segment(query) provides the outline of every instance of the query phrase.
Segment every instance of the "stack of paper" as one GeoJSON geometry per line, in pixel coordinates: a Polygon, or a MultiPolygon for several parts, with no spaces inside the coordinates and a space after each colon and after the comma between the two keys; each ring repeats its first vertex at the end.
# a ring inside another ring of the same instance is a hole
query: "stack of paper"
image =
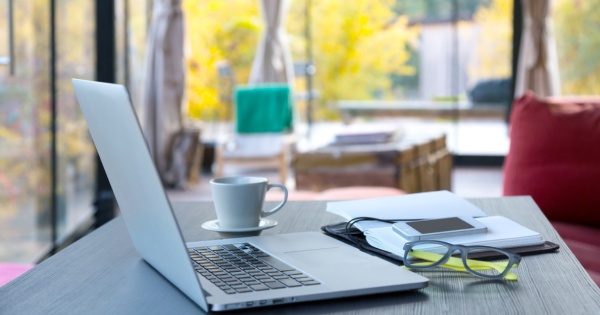
{"type": "MultiPolygon", "coordinates": [[[[372,217],[389,220],[412,220],[429,219],[458,216],[481,217],[487,216],[483,211],[471,203],[448,191],[436,191],[430,192],[377,198],[332,202],[327,203],[327,211],[342,216],[345,220],[350,220],[357,217],[372,217]]],[[[362,222],[355,226],[364,231],[363,229],[389,225],[376,222],[362,222]]]]}
{"type": "MultiPolygon", "coordinates": [[[[413,220],[461,216],[468,216],[473,217],[487,226],[487,233],[443,238],[438,239],[452,244],[473,245],[483,245],[504,248],[539,245],[545,243],[541,235],[507,218],[500,216],[488,216],[479,208],[467,201],[448,191],[431,192],[379,198],[334,202],[327,203],[327,211],[341,216],[348,220],[358,217],[371,217],[390,220],[413,220]]],[[[370,245],[397,255],[403,256],[403,245],[408,241],[393,231],[390,224],[374,221],[362,221],[355,226],[364,232],[367,241],[370,245]]]]}
{"type": "Polygon", "coordinates": [[[387,142],[394,138],[398,137],[402,129],[395,125],[382,125],[380,124],[376,125],[358,124],[356,125],[351,125],[336,133],[334,141],[335,144],[348,144],[381,143],[387,142]]]}

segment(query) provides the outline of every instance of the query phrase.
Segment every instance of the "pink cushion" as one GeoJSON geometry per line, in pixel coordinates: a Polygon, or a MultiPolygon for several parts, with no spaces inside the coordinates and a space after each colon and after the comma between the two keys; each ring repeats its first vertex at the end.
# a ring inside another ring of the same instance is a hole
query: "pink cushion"
{"type": "Polygon", "coordinates": [[[514,102],[510,122],[510,148],[504,166],[504,195],[531,195],[547,217],[551,220],[583,224],[600,227],[600,98],[572,99],[553,99],[551,103],[538,99],[530,92],[514,102]]]}
{"type": "MultiPolygon", "coordinates": [[[[290,190],[288,193],[288,201],[315,200],[318,193],[310,191],[296,191],[290,190]]],[[[269,191],[268,191],[265,197],[265,201],[279,201],[283,200],[283,192],[280,190],[275,188],[269,191]]]]}
{"type": "Polygon", "coordinates": [[[318,200],[342,200],[361,199],[401,195],[406,193],[401,190],[389,187],[358,186],[353,186],[349,187],[334,188],[328,189],[320,193],[316,198],[318,200]]]}
{"type": "MultiPolygon", "coordinates": [[[[401,190],[389,187],[357,186],[350,187],[344,187],[328,189],[321,192],[304,191],[302,190],[296,191],[290,190],[288,194],[288,200],[292,201],[305,200],[339,200],[360,199],[381,197],[405,194],[405,192],[401,190]]],[[[266,194],[265,201],[280,201],[283,197],[283,193],[279,190],[274,189],[266,194]]]]}
{"type": "Polygon", "coordinates": [[[0,263],[0,287],[18,277],[30,269],[34,267],[34,265],[26,264],[1,263],[0,263]]]}

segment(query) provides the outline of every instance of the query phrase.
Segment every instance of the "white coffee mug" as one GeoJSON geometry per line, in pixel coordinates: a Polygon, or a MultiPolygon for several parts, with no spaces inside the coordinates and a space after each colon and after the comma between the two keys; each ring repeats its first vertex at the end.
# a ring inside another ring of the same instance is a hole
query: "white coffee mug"
{"type": "Polygon", "coordinates": [[[281,184],[268,184],[267,178],[259,177],[240,176],[238,177],[227,177],[214,179],[210,181],[210,186],[219,226],[221,228],[233,229],[238,228],[250,228],[259,226],[260,219],[271,215],[278,211],[283,207],[287,200],[288,192],[287,188],[281,184]],[[284,193],[283,201],[274,208],[268,211],[262,211],[265,196],[267,191],[275,187],[282,189],[284,193]]]}

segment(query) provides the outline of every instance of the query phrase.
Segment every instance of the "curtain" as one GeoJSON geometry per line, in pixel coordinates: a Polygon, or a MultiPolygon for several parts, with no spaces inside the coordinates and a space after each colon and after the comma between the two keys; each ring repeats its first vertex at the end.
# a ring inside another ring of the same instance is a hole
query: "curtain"
{"type": "Polygon", "coordinates": [[[150,150],[160,175],[163,180],[167,169],[167,157],[171,138],[182,129],[182,104],[184,96],[185,82],[184,55],[184,18],[181,6],[181,0],[153,0],[153,14],[148,34],[146,51],[144,93],[143,102],[140,111],[140,121],[150,150]]]}
{"type": "Polygon", "coordinates": [[[287,36],[284,27],[288,6],[288,0],[260,0],[262,15],[266,24],[266,28],[261,37],[252,66],[249,80],[249,84],[274,83],[288,83],[292,88],[294,79],[293,64],[287,40],[287,36]]]}
{"type": "Polygon", "coordinates": [[[527,90],[531,90],[538,96],[543,97],[560,95],[560,89],[559,72],[555,41],[552,28],[551,15],[552,0],[521,0],[523,9],[524,24],[516,76],[515,98],[522,96],[527,90]]]}

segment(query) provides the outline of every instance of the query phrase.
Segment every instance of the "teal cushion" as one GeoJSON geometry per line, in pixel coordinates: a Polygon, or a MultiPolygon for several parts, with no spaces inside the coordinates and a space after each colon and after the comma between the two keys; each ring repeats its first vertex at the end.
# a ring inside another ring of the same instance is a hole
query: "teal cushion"
{"type": "Polygon", "coordinates": [[[284,132],[292,127],[292,103],[290,95],[290,89],[288,85],[274,84],[269,85],[247,86],[240,86],[235,89],[236,117],[236,129],[238,133],[284,132]]]}

